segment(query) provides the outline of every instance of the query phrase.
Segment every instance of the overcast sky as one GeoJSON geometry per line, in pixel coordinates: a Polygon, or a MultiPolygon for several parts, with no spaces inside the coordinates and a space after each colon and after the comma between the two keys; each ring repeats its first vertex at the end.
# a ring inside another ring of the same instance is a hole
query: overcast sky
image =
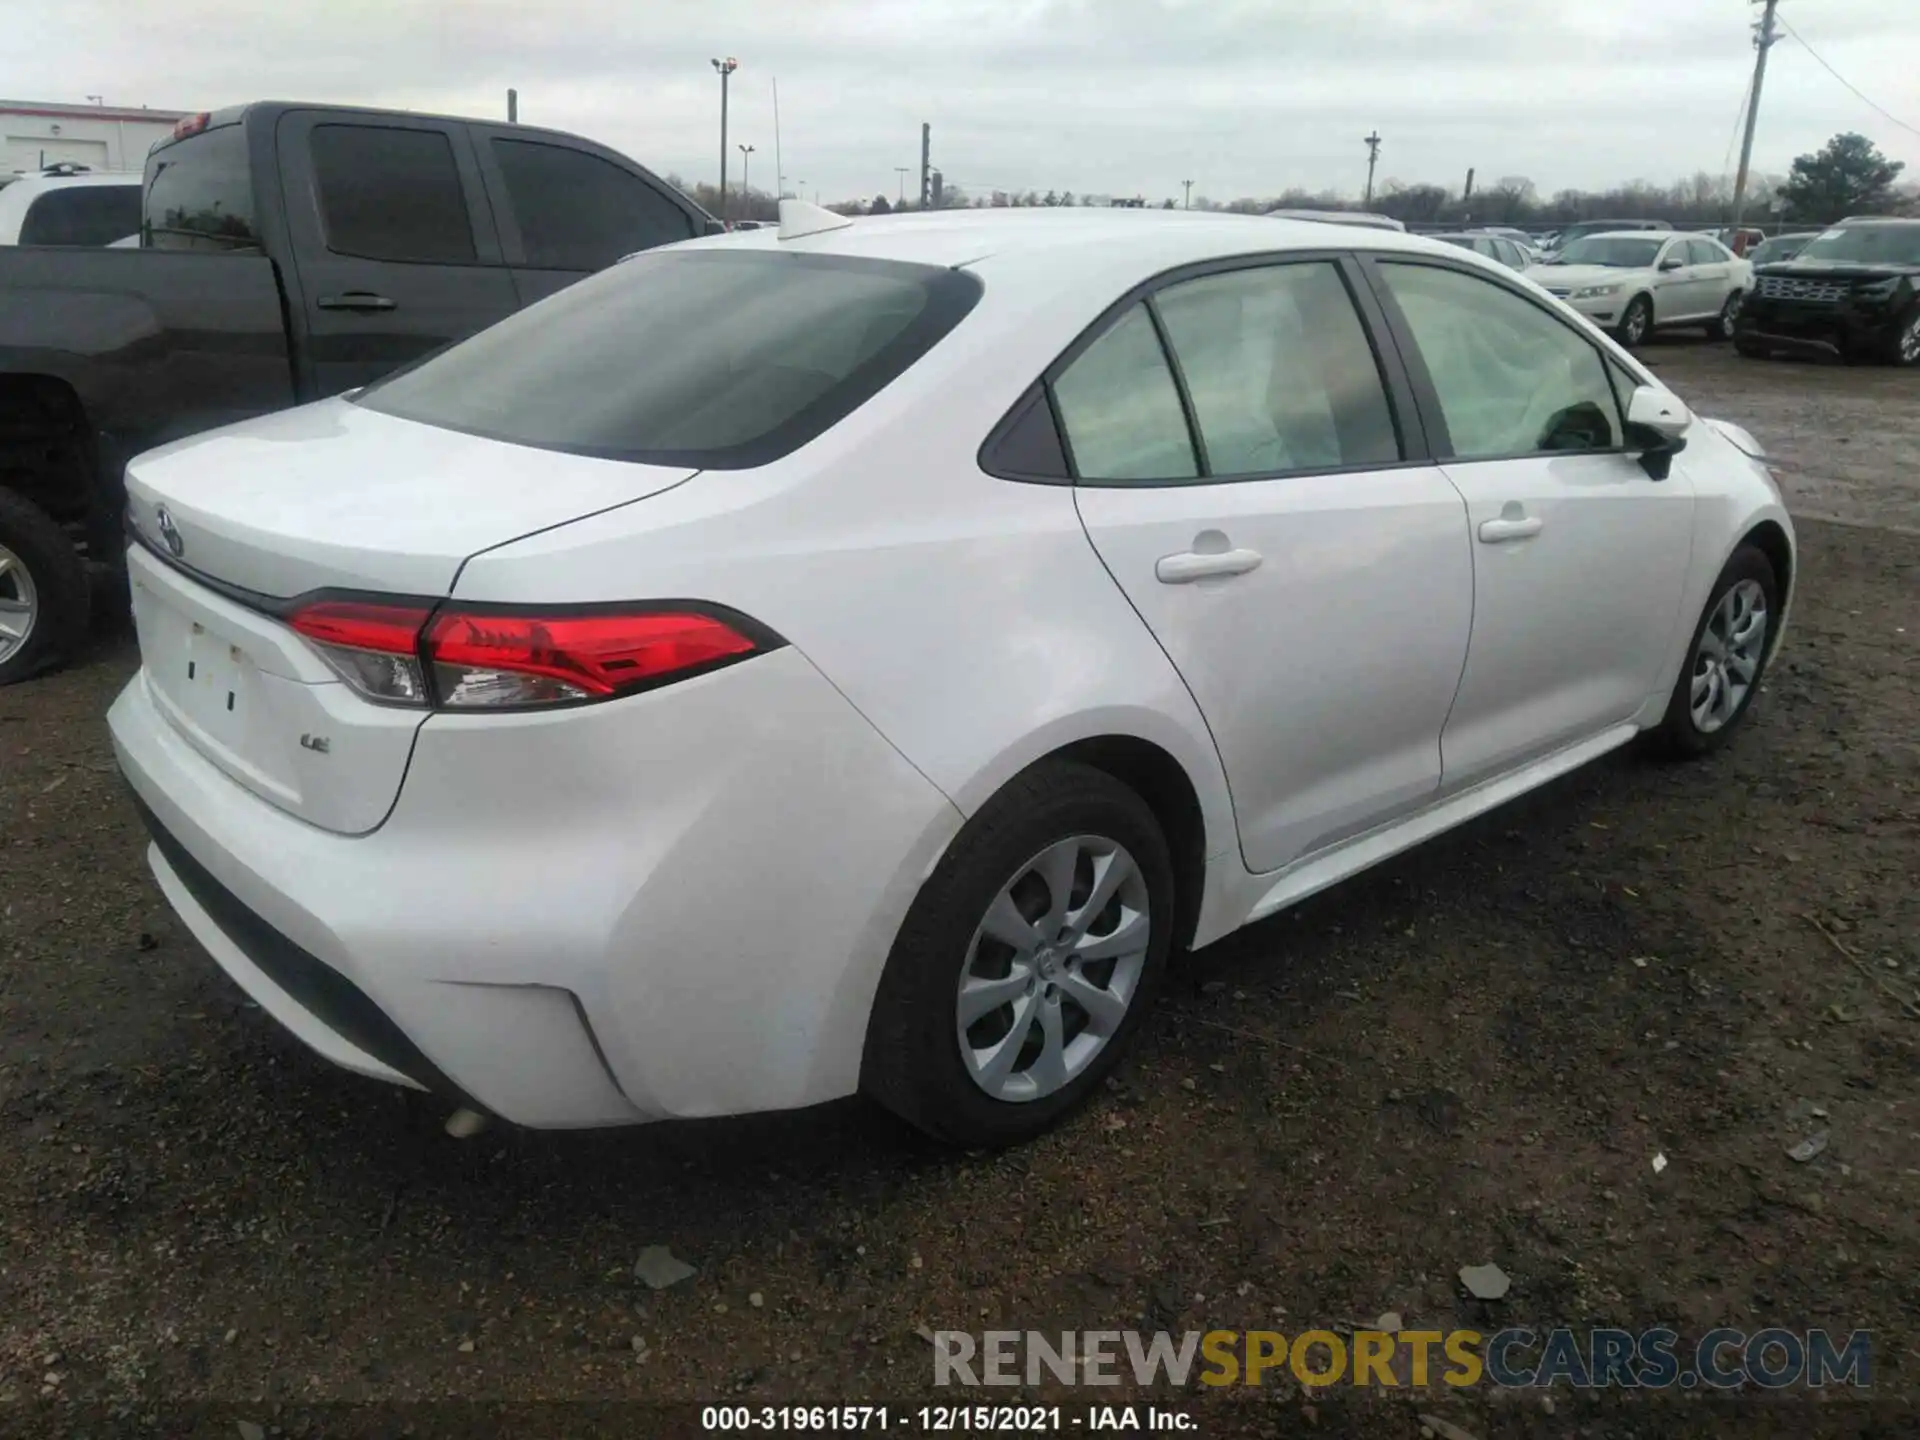
{"type": "MultiPolygon", "coordinates": [[[[1752,56],[1747,0],[860,0],[6,0],[0,0],[0,94],[15,99],[108,102],[193,110],[264,98],[349,102],[494,116],[517,86],[522,120],[586,134],[691,181],[716,177],[720,88],[709,58],[734,55],[730,141],[753,143],[752,180],[770,189],[775,175],[774,79],[779,79],[781,170],[824,200],[899,190],[895,166],[918,167],[919,123],[932,122],[934,164],[971,192],[1002,188],[1178,196],[1183,178],[1212,198],[1273,194],[1292,185],[1360,192],[1369,129],[1383,135],[1379,178],[1460,184],[1471,165],[1481,185],[1523,174],[1545,191],[1726,170],[1752,56]]],[[[1783,0],[1781,14],[1835,70],[1901,121],[1920,127],[1920,0],[1783,0]]],[[[1775,173],[1840,130],[1860,130],[1920,177],[1920,135],[1874,113],[1789,36],[1771,52],[1754,168],[1775,173]]]]}

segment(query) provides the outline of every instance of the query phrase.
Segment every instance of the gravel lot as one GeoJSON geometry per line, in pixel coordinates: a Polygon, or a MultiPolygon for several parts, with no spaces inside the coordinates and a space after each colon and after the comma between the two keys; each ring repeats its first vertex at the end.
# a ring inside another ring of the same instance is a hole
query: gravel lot
{"type": "MultiPolygon", "coordinates": [[[[1701,409],[1744,422],[1781,456],[1794,493],[1803,522],[1804,574],[1788,646],[1746,734],[1713,761],[1676,769],[1621,755],[1187,960],[1114,1094],[1059,1134],[1014,1154],[963,1158],[932,1151],[862,1106],[613,1133],[441,1135],[442,1106],[334,1072],[251,1007],[174,923],[144,868],[142,833],[115,776],[101,715],[137,662],[129,637],[108,633],[78,668],[0,697],[0,1416],[0,1427],[98,1435],[120,1424],[233,1436],[235,1418],[300,1434],[492,1431],[476,1402],[902,1401],[930,1393],[930,1351],[916,1328],[1306,1328],[1401,1312],[1410,1328],[1532,1323],[1875,1329],[1875,1406],[1772,1406],[1781,1433],[1885,1422],[1917,1393],[1920,1078],[1920,664],[1920,373],[1736,360],[1726,347],[1671,340],[1648,355],[1701,409]],[[653,1295],[632,1276],[638,1252],[657,1243],[699,1266],[695,1279],[653,1295]],[[1497,1306],[1464,1299],[1455,1271],[1488,1260],[1514,1278],[1497,1306]],[[1805,1164],[1785,1148],[1824,1128],[1831,1143],[1805,1164]]],[[[1592,1435],[1597,1403],[1559,1390],[1552,1418],[1536,1398],[1302,1395],[1286,1383],[1254,1392],[1170,1396],[1215,1434],[1419,1434],[1416,1408],[1441,1414],[1477,1437],[1528,1427],[1592,1435]]],[[[554,1406],[513,1412],[526,1432],[666,1434],[667,1412],[554,1406]]],[[[1761,1412],[1719,1397],[1661,1414],[1742,1418],[1738,1434],[1760,1433],[1761,1412]]]]}

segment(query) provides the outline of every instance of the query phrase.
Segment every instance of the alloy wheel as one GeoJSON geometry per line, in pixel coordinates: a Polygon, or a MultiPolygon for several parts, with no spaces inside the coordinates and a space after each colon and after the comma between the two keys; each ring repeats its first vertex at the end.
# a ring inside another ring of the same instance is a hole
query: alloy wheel
{"type": "Polygon", "coordinates": [[[1737,291],[1730,295],[1723,308],[1720,319],[1720,332],[1723,338],[1731,339],[1735,333],[1743,298],[1741,292],[1737,291]]]}
{"type": "Polygon", "coordinates": [[[1728,724],[1739,711],[1757,678],[1767,638],[1769,618],[1765,591],[1757,581],[1744,578],[1731,587],[1716,605],[1700,637],[1693,661],[1689,703],[1692,720],[1700,734],[1712,734],[1728,724]]]}
{"type": "Polygon", "coordinates": [[[1903,364],[1911,364],[1920,363],[1920,312],[1917,312],[1909,321],[1900,337],[1898,350],[1900,359],[1903,364]]]}
{"type": "Polygon", "coordinates": [[[1647,308],[1643,302],[1636,300],[1630,304],[1623,321],[1622,335],[1628,345],[1638,345],[1645,338],[1649,325],[1647,308]]]}
{"type": "Polygon", "coordinates": [[[1147,882],[1133,856],[1115,840],[1085,834],[1054,843],[1022,865],[993,898],[969,945],[956,996],[956,1033],[962,1059],[976,1086],[995,1099],[1019,1104],[1057,1093],[1085,1072],[1121,1026],[1140,987],[1153,931],[1147,882]]]}
{"type": "Polygon", "coordinates": [[[38,593],[31,575],[18,554],[0,544],[0,662],[6,661],[23,648],[31,637],[38,617],[39,605],[38,593]]]}

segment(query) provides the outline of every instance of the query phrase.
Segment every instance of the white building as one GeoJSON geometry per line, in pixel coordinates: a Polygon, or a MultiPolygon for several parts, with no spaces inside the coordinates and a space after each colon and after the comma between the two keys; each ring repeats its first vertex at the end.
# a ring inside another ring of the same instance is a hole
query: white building
{"type": "Polygon", "coordinates": [[[73,162],[98,170],[141,170],[151,144],[167,136],[186,112],[95,105],[0,100],[0,173],[37,169],[58,162],[73,162]]]}

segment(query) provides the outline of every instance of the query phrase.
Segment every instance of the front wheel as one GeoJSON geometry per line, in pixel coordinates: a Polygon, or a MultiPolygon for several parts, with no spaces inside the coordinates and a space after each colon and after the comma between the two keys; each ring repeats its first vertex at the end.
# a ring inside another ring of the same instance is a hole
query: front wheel
{"type": "Polygon", "coordinates": [[[1634,297],[1623,313],[1617,331],[1618,339],[1628,347],[1636,347],[1645,341],[1653,327],[1653,309],[1649,298],[1643,295],[1634,297]]]}
{"type": "Polygon", "coordinates": [[[1897,331],[1889,347],[1888,363],[1903,367],[1912,367],[1920,364],[1920,306],[1916,306],[1897,331]]]}
{"type": "Polygon", "coordinates": [[[1074,761],[1041,762],[1014,780],[967,823],[917,897],[889,955],[869,1024],[860,1085],[870,1097],[934,1137],[968,1148],[997,1147],[1033,1139],[1083,1103],[1120,1058],[1150,1004],[1171,943],[1174,889],[1169,848],[1152,811],[1136,792],[1104,772],[1074,761]]]}
{"type": "Polygon", "coordinates": [[[1745,717],[1760,687],[1780,609],[1778,581],[1770,559],[1756,547],[1745,544],[1734,552],[1712,589],[1663,719],[1651,736],[1656,748],[1679,758],[1703,755],[1723,745],[1745,717]]]}
{"type": "Polygon", "coordinates": [[[16,494],[0,488],[0,686],[15,683],[62,662],[79,646],[87,631],[90,608],[89,582],[84,564],[60,527],[37,506],[16,494]]]}

